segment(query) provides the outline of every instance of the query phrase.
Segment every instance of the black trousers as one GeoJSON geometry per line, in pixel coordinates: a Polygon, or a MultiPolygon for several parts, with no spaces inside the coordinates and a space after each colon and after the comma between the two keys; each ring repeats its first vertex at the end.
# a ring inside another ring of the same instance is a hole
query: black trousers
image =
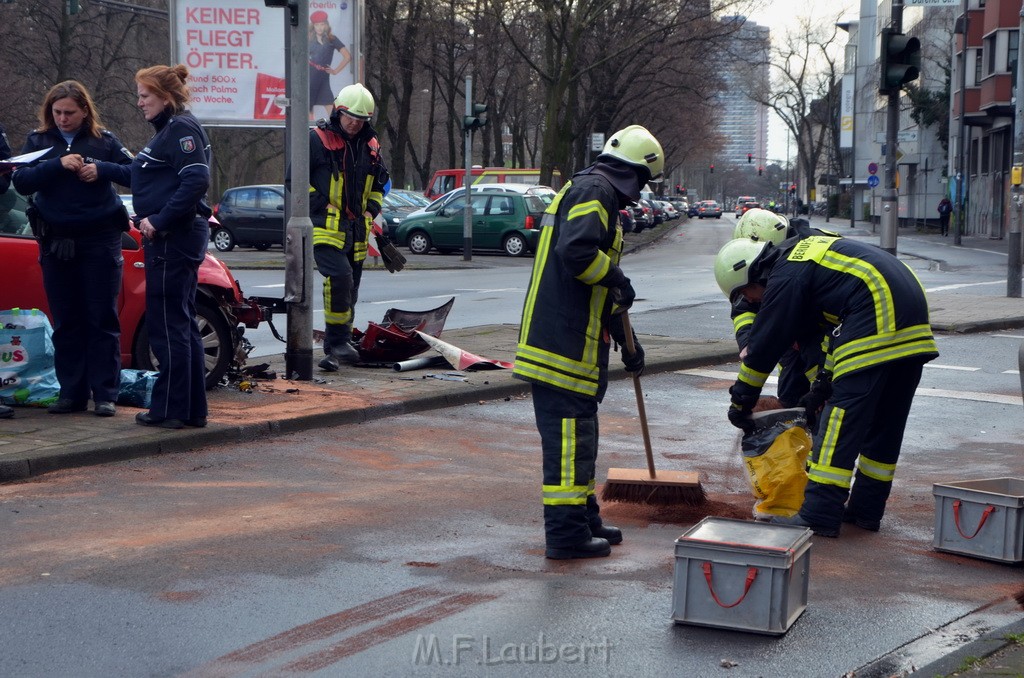
{"type": "Polygon", "coordinates": [[[364,261],[355,261],[351,248],[344,250],[326,245],[315,245],[314,250],[314,257],[318,270],[325,279],[323,285],[323,297],[325,316],[325,338],[323,344],[325,355],[331,355],[331,345],[340,345],[350,340],[354,318],[354,308],[357,301],[364,261]]]}
{"type": "Polygon", "coordinates": [[[145,240],[146,290],[146,324],[150,344],[159,365],[159,374],[154,386],[150,411],[153,416],[168,419],[191,420],[207,417],[205,353],[196,317],[196,297],[199,267],[205,256],[209,235],[208,220],[198,216],[189,226],[162,233],[153,240],[145,240]]]}
{"type": "Polygon", "coordinates": [[[60,397],[83,403],[91,398],[95,401],[117,401],[121,364],[120,330],[117,303],[122,281],[123,261],[120,230],[112,230],[75,238],[75,253],[72,259],[63,262],[49,253],[48,243],[40,246],[40,261],[45,289],[54,327],[55,372],[60,386],[60,397]]]}
{"type": "Polygon", "coordinates": [[[598,444],[598,404],[596,400],[557,389],[533,384],[532,391],[536,422],[541,438],[543,466],[543,499],[546,545],[555,548],[570,547],[592,538],[591,529],[599,528],[602,524],[595,492],[596,461],[598,444]]]}

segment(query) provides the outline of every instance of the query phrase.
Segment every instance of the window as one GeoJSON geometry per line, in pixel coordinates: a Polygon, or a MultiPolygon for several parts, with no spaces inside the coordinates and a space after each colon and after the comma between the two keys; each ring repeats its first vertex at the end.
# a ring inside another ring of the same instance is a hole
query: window
{"type": "Polygon", "coordinates": [[[995,47],[996,43],[996,35],[992,35],[985,38],[983,42],[983,52],[985,56],[986,66],[984,74],[986,76],[993,75],[996,71],[996,51],[995,47]]]}
{"type": "Polygon", "coordinates": [[[238,189],[232,194],[232,198],[229,202],[238,208],[255,209],[257,206],[257,190],[253,188],[238,189]]]}
{"type": "Polygon", "coordinates": [[[982,66],[984,58],[984,50],[981,48],[976,48],[975,53],[974,85],[979,86],[982,79],[982,66]]]}
{"type": "Polygon", "coordinates": [[[505,196],[501,197],[492,197],[488,210],[488,214],[495,215],[511,215],[514,213],[513,198],[509,196],[505,196]]]}
{"type": "Polygon", "coordinates": [[[477,194],[472,196],[471,203],[473,214],[484,214],[485,212],[487,202],[489,198],[485,195],[481,195],[477,194]]]}
{"type": "Polygon", "coordinates": [[[1007,61],[1007,70],[1013,77],[1012,82],[1016,83],[1016,73],[1019,49],[1019,31],[1010,31],[1008,34],[1007,61]]]}
{"type": "Polygon", "coordinates": [[[284,199],[282,195],[273,190],[267,189],[260,189],[260,208],[266,210],[283,209],[284,205],[284,199]]]}

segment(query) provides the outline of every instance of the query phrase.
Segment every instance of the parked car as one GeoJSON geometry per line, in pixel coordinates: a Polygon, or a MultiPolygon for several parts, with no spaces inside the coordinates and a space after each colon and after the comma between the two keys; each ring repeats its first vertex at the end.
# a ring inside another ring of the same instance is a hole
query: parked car
{"type": "MultiPolygon", "coordinates": [[[[242,291],[228,267],[211,255],[207,255],[200,267],[197,297],[197,314],[206,357],[206,381],[208,389],[218,384],[233,363],[239,367],[245,356],[243,333],[245,327],[254,328],[270,317],[270,311],[253,299],[243,297],[242,291]]],[[[50,315],[38,259],[38,245],[28,226],[22,198],[10,212],[21,212],[7,223],[25,223],[23,228],[0,231],[0,292],[0,308],[38,308],[50,315]]],[[[150,349],[145,323],[145,273],[141,233],[133,227],[122,235],[123,277],[118,303],[121,332],[121,361],[124,368],[155,369],[156,363],[150,349]]],[[[7,193],[16,193],[12,186],[7,193]]]]}
{"type": "Polygon", "coordinates": [[[619,221],[624,233],[630,233],[634,231],[635,225],[635,220],[630,209],[626,208],[619,211],[619,221]]]}
{"type": "Polygon", "coordinates": [[[677,210],[673,204],[669,201],[661,201],[661,205],[664,213],[666,221],[674,220],[680,216],[679,212],[677,210]]]}
{"type": "Polygon", "coordinates": [[[736,214],[737,218],[741,217],[749,210],[755,208],[761,208],[761,203],[754,201],[746,201],[738,205],[736,209],[736,214]]]}
{"type": "Polygon", "coordinates": [[[417,209],[424,207],[430,204],[432,201],[419,192],[402,189],[393,189],[388,193],[398,199],[402,200],[417,209]]]}
{"type": "Polygon", "coordinates": [[[659,201],[651,199],[641,199],[641,202],[650,207],[652,215],[652,226],[657,226],[665,221],[665,213],[659,201]]]}
{"type": "Polygon", "coordinates": [[[220,225],[211,229],[210,238],[217,250],[223,252],[231,251],[235,246],[252,246],[259,250],[265,250],[274,245],[283,245],[285,236],[284,206],[285,202],[284,186],[279,184],[270,184],[236,187],[227,189],[212,210],[220,225]]]}
{"type": "MultiPolygon", "coordinates": [[[[558,193],[548,186],[511,183],[481,183],[471,185],[471,192],[493,191],[539,196],[548,206],[558,193]]],[[[435,199],[427,205],[408,216],[419,216],[424,213],[433,213],[459,199],[464,195],[464,189],[460,187],[452,190],[442,196],[435,199]]]]}
{"type": "Polygon", "coordinates": [[[401,221],[419,208],[405,200],[393,191],[390,191],[384,198],[381,211],[381,215],[384,219],[388,228],[387,233],[393,233],[401,221]]]}
{"type": "MultiPolygon", "coordinates": [[[[540,222],[547,205],[540,196],[516,192],[488,190],[471,193],[473,249],[500,249],[511,256],[522,256],[535,249],[539,235],[540,222]]],[[[425,254],[435,247],[442,254],[462,249],[464,245],[465,191],[432,212],[415,213],[403,219],[391,236],[398,244],[407,246],[413,254],[425,254]]]]}
{"type": "Polygon", "coordinates": [[[748,203],[756,203],[758,199],[754,196],[738,196],[735,206],[735,214],[736,218],[740,218],[745,211],[750,208],[744,206],[748,203]]]}
{"type": "Polygon", "coordinates": [[[715,201],[711,200],[706,200],[699,203],[697,215],[699,219],[710,218],[718,219],[722,217],[723,213],[721,205],[715,201]]]}
{"type": "Polygon", "coordinates": [[[634,219],[634,232],[638,233],[654,226],[653,219],[653,211],[649,205],[645,205],[642,199],[635,204],[629,206],[630,210],[634,219]]]}
{"type": "Polygon", "coordinates": [[[693,201],[689,203],[687,213],[688,217],[694,217],[698,216],[699,206],[701,201],[693,201]]]}

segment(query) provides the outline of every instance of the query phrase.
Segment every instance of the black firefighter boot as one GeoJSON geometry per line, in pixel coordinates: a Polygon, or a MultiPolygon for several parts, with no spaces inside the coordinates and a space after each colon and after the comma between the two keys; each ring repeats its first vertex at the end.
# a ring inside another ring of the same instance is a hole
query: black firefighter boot
{"type": "Polygon", "coordinates": [[[360,360],[360,356],[358,350],[351,344],[351,326],[345,326],[339,331],[337,344],[332,341],[329,348],[329,353],[325,358],[320,361],[319,366],[322,370],[333,372],[339,371],[341,363],[352,364],[357,364],[360,360]]]}

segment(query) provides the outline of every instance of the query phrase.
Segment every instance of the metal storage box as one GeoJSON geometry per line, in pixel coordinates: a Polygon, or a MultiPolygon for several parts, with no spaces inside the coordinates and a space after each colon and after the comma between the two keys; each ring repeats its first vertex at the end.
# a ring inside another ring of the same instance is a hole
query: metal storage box
{"type": "Polygon", "coordinates": [[[677,623],[708,626],[775,635],[784,634],[806,607],[809,578],[810,542],[811,529],[714,517],[706,517],[676,540],[672,619],[677,623]]]}
{"type": "Polygon", "coordinates": [[[1007,563],[1024,563],[1024,478],[995,478],[989,479],[934,484],[933,491],[936,502],[934,539],[934,549],[1007,563]]]}

